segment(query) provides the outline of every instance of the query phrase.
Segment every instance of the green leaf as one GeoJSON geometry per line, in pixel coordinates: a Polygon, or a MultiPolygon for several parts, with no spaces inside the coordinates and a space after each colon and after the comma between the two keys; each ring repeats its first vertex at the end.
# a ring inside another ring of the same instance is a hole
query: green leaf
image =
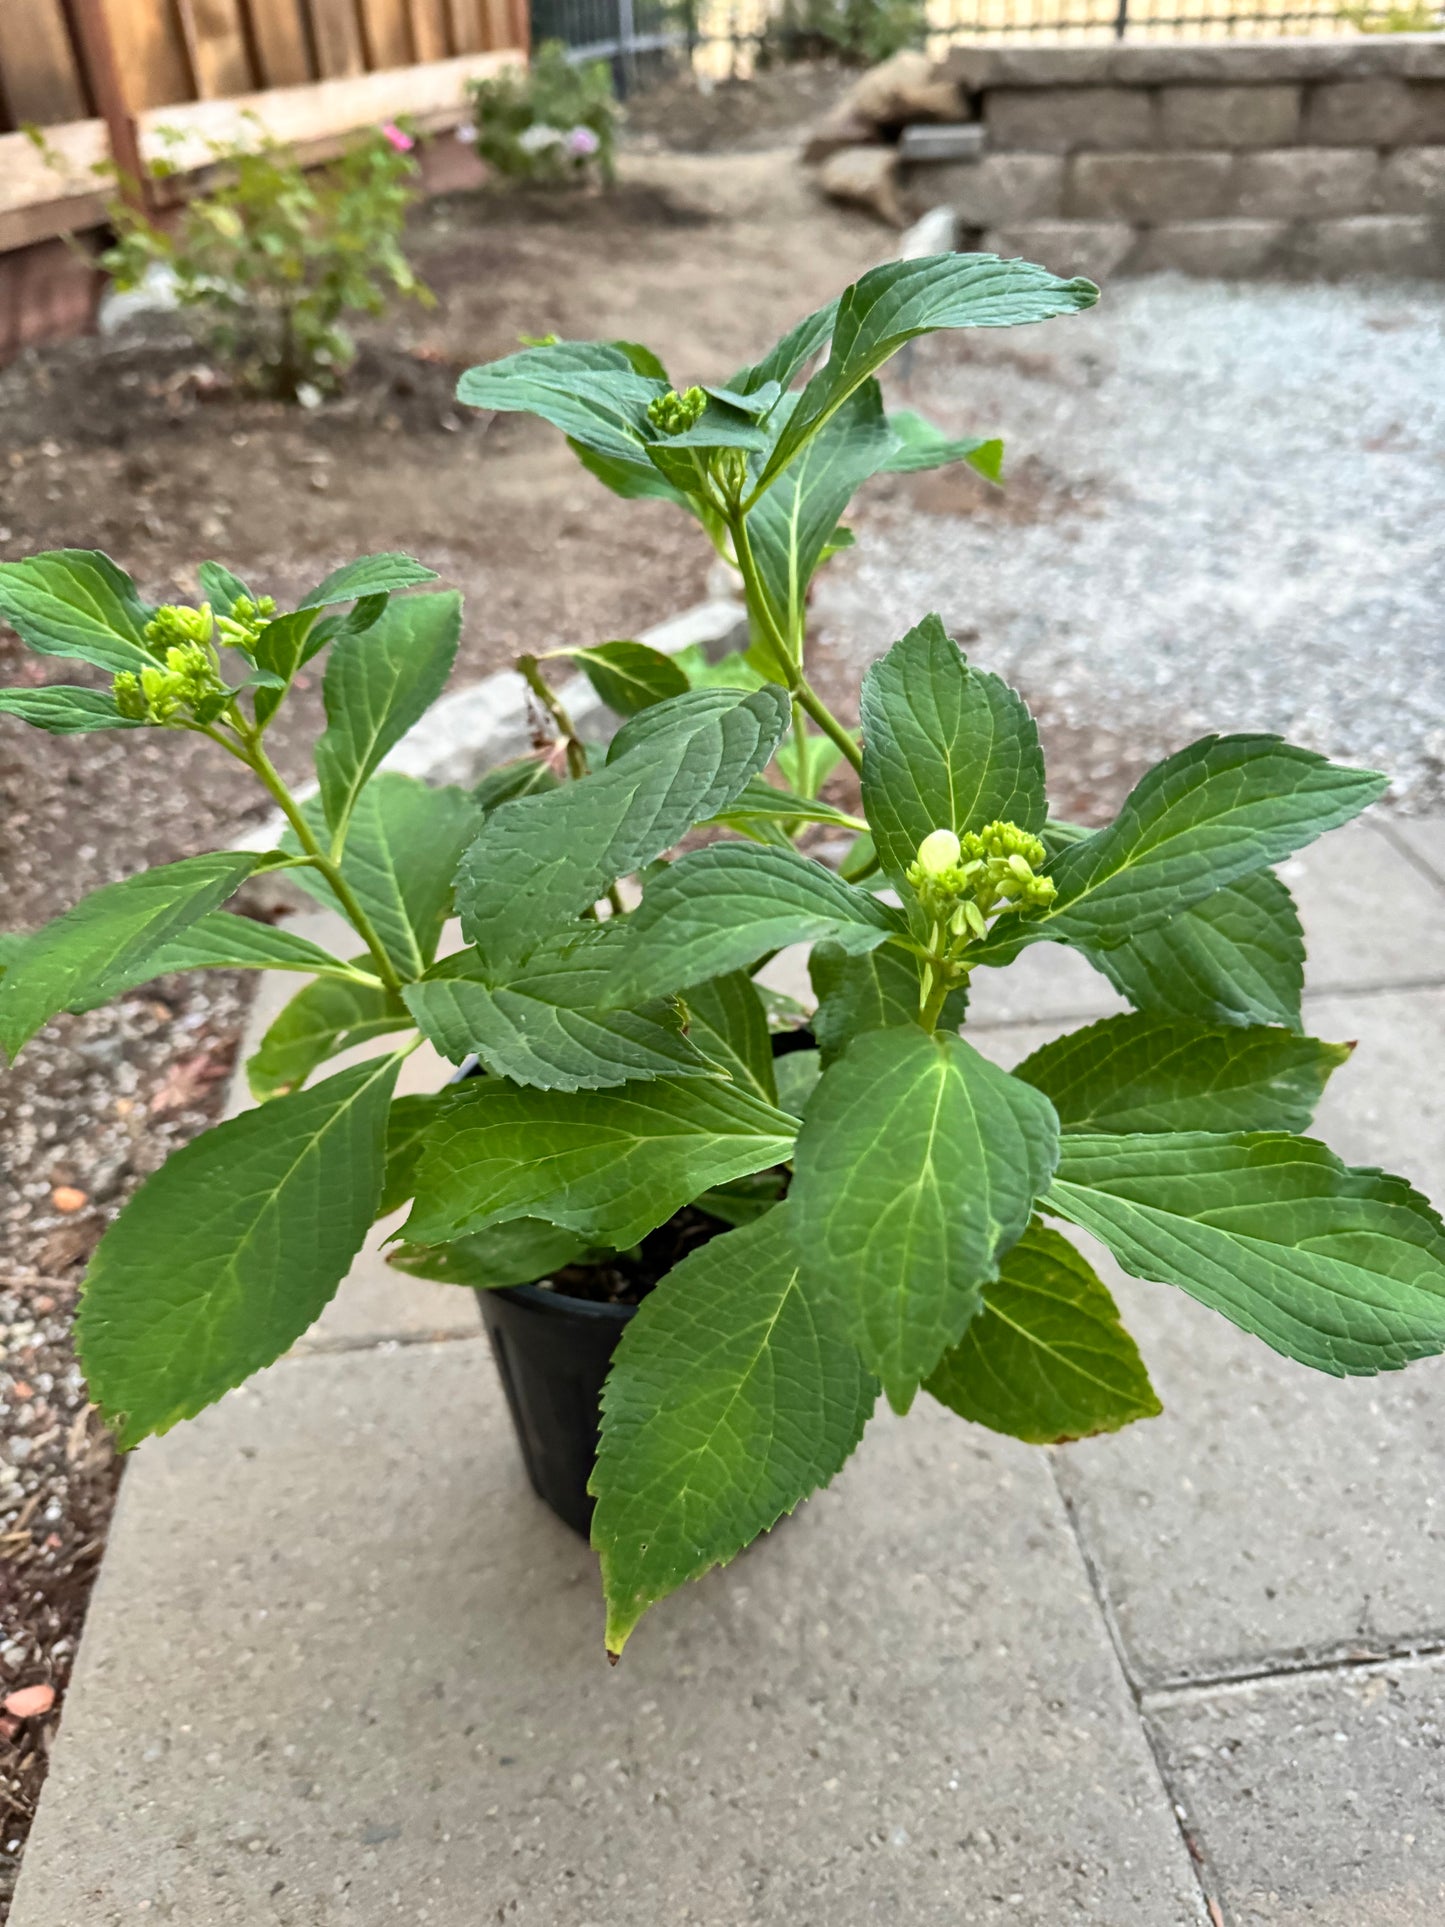
{"type": "Polygon", "coordinates": [[[1042,268],[1020,260],[1004,261],[988,254],[948,254],[883,264],[865,274],[840,297],[827,361],[809,380],[763,471],[761,485],[769,485],[803,445],[896,350],[918,335],[944,329],[1009,326],[1037,322],[1088,308],[1098,300],[1098,288],[1086,279],[1062,280],[1042,268]]]}
{"type": "MultiPolygon", "coordinates": [[[[419,977],[431,962],[452,904],[452,881],[460,856],[476,832],[479,810],[466,791],[455,787],[430,788],[419,780],[389,772],[376,775],[358,795],[340,868],[402,977],[419,977]]],[[[345,911],[317,871],[302,867],[289,874],[317,900],[344,915],[345,911]]],[[[317,839],[325,841],[326,829],[320,797],[313,797],[302,810],[317,839]]],[[[300,847],[289,830],[282,845],[293,853],[300,847]]]]}
{"type": "Polygon", "coordinates": [[[85,996],[94,1005],[143,978],[136,970],[185,929],[229,897],[265,859],[251,852],[217,852],[161,866],[92,892],[72,909],[31,935],[0,983],[0,1043],[11,1057],[52,1017],[85,996]]]}
{"type": "Polygon", "coordinates": [[[1162,1015],[1241,1025],[1265,1023],[1300,1029],[1305,950],[1299,918],[1289,891],[1272,871],[1261,870],[1243,877],[1170,919],[1133,934],[1115,948],[1084,951],[1091,961],[1137,1009],[1162,1015]]]}
{"type": "Polygon", "coordinates": [[[776,1104],[777,1093],[767,1013],[757,987],[745,971],[739,970],[698,983],[688,990],[685,999],[686,1023],[689,1038],[704,1057],[766,1103],[776,1104]]]}
{"type": "Polygon", "coordinates": [[[785,692],[771,686],[752,692],[695,690],[644,710],[619,732],[605,768],[557,790],[513,800],[490,812],[457,875],[457,897],[465,933],[499,970],[523,959],[546,937],[595,903],[609,883],[653,860],[695,825],[726,805],[767,761],[788,722],[789,706],[785,692]]]}
{"type": "Polygon", "coordinates": [[[775,1068],[779,1107],[793,1116],[800,1117],[821,1076],[823,1067],[820,1052],[814,1048],[787,1052],[778,1059],[775,1068]]]}
{"type": "Polygon", "coordinates": [[[280,707],[299,667],[312,658],[341,627],[335,623],[329,630],[325,621],[318,621],[316,609],[302,609],[276,618],[262,627],[252,647],[251,657],[260,671],[277,680],[256,689],[253,701],[256,721],[264,729],[280,707]]]}
{"type": "Polygon", "coordinates": [[[1109,947],[1158,922],[1172,918],[1233,881],[1280,860],[1358,814],[1386,790],[1389,779],[1374,772],[1345,767],[1270,735],[1207,736],[1150,769],[1131,793],[1114,823],[1063,850],[1050,869],[1059,891],[1050,911],[1028,923],[1027,932],[1084,945],[1109,947]]]}
{"type": "Polygon", "coordinates": [[[971,668],[936,616],[928,616],[869,669],[862,686],[863,802],[882,866],[900,884],[924,837],[939,827],[961,834],[1001,818],[1035,832],[1047,819],[1043,758],[1035,724],[1021,698],[998,678],[971,668]]]}
{"type": "Polygon", "coordinates": [[[712,1069],[683,1034],[682,1014],[675,1003],[658,1001],[636,1010],[601,1008],[600,1001],[610,982],[616,945],[609,925],[591,926],[541,948],[502,983],[488,983],[471,974],[452,975],[443,964],[431,978],[406,987],[403,996],[414,1018],[438,1050],[457,1063],[474,1052],[492,1073],[526,1086],[563,1091],[606,1088],[650,1077],[708,1074],[712,1069]]]}
{"type": "Polygon", "coordinates": [[[324,698],[328,727],[315,746],[315,761],[327,822],[336,831],[347,823],[359,793],[389,750],[396,745],[442,692],[454,661],[460,634],[461,600],[455,592],[412,596],[390,603],[382,616],[361,635],[340,637],[332,647],[324,677],[324,698]]]}
{"type": "MultiPolygon", "coordinates": [[[[869,1031],[919,1024],[921,1008],[919,963],[909,954],[889,945],[858,956],[850,956],[833,943],[816,943],[808,959],[811,981],[819,1002],[811,1022],[825,1068],[841,1054],[853,1037],[869,1031]]],[[[961,987],[949,993],[939,1019],[939,1029],[957,1030],[963,1024],[967,1007],[967,990],[961,987]]]]}
{"type": "Polygon", "coordinates": [[[830,738],[804,724],[801,733],[807,745],[807,782],[804,782],[799,730],[796,725],[779,748],[775,760],[786,781],[800,794],[816,795],[828,777],[842,760],[843,750],[830,738]]]}
{"type": "Polygon", "coordinates": [[[882,473],[906,473],[930,470],[962,461],[988,480],[998,482],[1001,476],[1004,445],[999,439],[951,438],[912,411],[901,411],[888,416],[888,425],[898,445],[885,464],[882,473]]]}
{"type": "Polygon", "coordinates": [[[409,1014],[398,998],[382,989],[331,978],[319,978],[295,994],[273,1021],[245,1066],[249,1087],[257,1101],[271,1100],[303,1085],[314,1069],[329,1058],[366,1040],[410,1026],[409,1014]]]}
{"type": "Polygon", "coordinates": [[[487,772],[472,789],[473,800],[484,812],[514,798],[560,787],[560,778],[543,756],[526,756],[504,763],[487,772]]]}
{"type": "Polygon", "coordinates": [[[451,1088],[439,1092],[404,1095],[393,1100],[388,1114],[384,1184],[374,1212],[377,1218],[388,1216],[409,1202],[414,1194],[416,1169],[430,1131],[451,1102],[455,1093],[451,1088]]]}
{"type": "Polygon", "coordinates": [[[348,969],[345,961],[279,925],[271,925],[231,911],[215,911],[200,918],[175,939],[146,960],[147,976],[214,967],[283,970],[313,974],[319,971],[348,969]]]}
{"type": "Polygon", "coordinates": [[[753,1222],[777,1205],[786,1191],[787,1172],[775,1169],[741,1177],[711,1188],[693,1201],[695,1208],[730,1226],[736,1227],[753,1222]]]}
{"type": "Polygon", "coordinates": [[[664,365],[658,356],[643,344],[619,339],[608,344],[620,353],[635,372],[670,386],[670,378],[664,365]]]}
{"type": "Polygon", "coordinates": [[[958,1036],[901,1026],[857,1037],[817,1085],[799,1135],[790,1195],[806,1277],[835,1300],[866,1365],[877,1372],[896,1411],[907,1411],[917,1386],[961,1338],[1004,1254],[1022,1233],[1058,1159],[1058,1124],[1047,1098],[986,1060],[958,1036]]]}
{"type": "Polygon", "coordinates": [[[199,564],[198,575],[201,594],[216,615],[229,617],[236,602],[242,598],[254,603],[257,599],[251,589],[229,569],[216,561],[206,561],[199,564]]]}
{"type": "Polygon", "coordinates": [[[860,830],[865,827],[859,819],[829,805],[776,786],[756,776],[748,782],[727,809],[712,820],[715,824],[742,829],[756,824],[778,822],[814,822],[851,830],[860,830]]]}
{"type": "Polygon", "coordinates": [[[666,382],[635,371],[626,352],[602,342],[561,342],[547,346],[533,347],[464,372],[457,386],[457,398],[466,405],[501,412],[524,412],[538,416],[608,463],[647,466],[646,442],[652,431],[646,410],[648,403],[666,392],[666,382]]]}
{"type": "Polygon", "coordinates": [[[299,605],[300,609],[312,609],[414,587],[437,579],[437,573],[402,553],[383,552],[364,557],[345,565],[333,572],[302,598],[299,605]]]}
{"type": "Polygon", "coordinates": [[[793,943],[830,938],[851,954],[876,947],[904,927],[899,913],[864,891],[847,884],[820,863],[790,851],[723,842],[691,853],[647,880],[641,906],[627,919],[627,935],[609,1000],[625,1003],[679,989],[757,962],[766,953],[793,943]]]}
{"type": "Polygon", "coordinates": [[[563,652],[576,661],[601,700],[620,715],[628,716],[687,691],[690,686],[686,673],[672,658],[638,641],[618,640],[563,652]]]}
{"type": "Polygon", "coordinates": [[[9,714],[50,733],[61,735],[107,729],[129,729],[145,726],[121,714],[111,693],[80,686],[50,685],[37,688],[0,689],[0,714],[9,714]]]}
{"type": "Polygon", "coordinates": [[[411,1242],[438,1242],[518,1217],[541,1216],[604,1245],[625,1250],[710,1186],[779,1163],[790,1154],[796,1122],[736,1085],[715,1078],[661,1079],[608,1091],[550,1092],[521,1089],[500,1079],[479,1078],[460,1089],[433,1129],[418,1171],[416,1206],[405,1230],[411,1242]]]}
{"type": "Polygon", "coordinates": [[[728,382],[727,387],[736,394],[752,395],[774,383],[785,390],[811,360],[820,353],[831,337],[840,305],[836,298],[808,315],[783,337],[761,361],[738,371],[728,382]]]}
{"type": "Polygon", "coordinates": [[[448,1243],[430,1246],[401,1244],[389,1252],[388,1263],[410,1275],[473,1289],[496,1289],[541,1281],[556,1271],[585,1258],[591,1252],[586,1240],[539,1219],[516,1219],[448,1243]]]}
{"type": "MultiPolygon", "coordinates": [[[[771,610],[785,637],[800,635],[808,586],[852,497],[862,482],[886,467],[896,444],[884,416],[877,381],[865,381],[796,458],[747,516],[748,537],[771,610]]],[[[789,395],[778,414],[785,423],[803,398],[789,395]]]]}
{"type": "Polygon", "coordinates": [[[1275,1027],[1210,1027],[1194,1022],[1138,1013],[1109,1017],[1045,1045],[1016,1067],[1014,1074],[1049,1096],[1065,1131],[1132,1133],[1265,1130],[1304,1131],[1308,1126],[1328,1078],[1350,1055],[1353,1045],[1331,1044],[1275,1027]]]}
{"type": "Polygon", "coordinates": [[[999,1277],[984,1287],[984,1307],[925,1383],[925,1389],[960,1416],[1031,1444],[1057,1444],[1114,1430],[1162,1411],[1134,1342],[1121,1325],[1112,1297],[1087,1262],[1068,1241],[1035,1220],[1001,1263],[999,1277]]]}
{"type": "Polygon", "coordinates": [[[604,1389],[601,1446],[590,1486],[597,1499],[591,1538],[601,1558],[609,1652],[616,1656],[646,1610],[690,1579],[727,1560],[836,1474],[857,1446],[877,1398],[877,1383],[865,1372],[826,1299],[807,1287],[794,1250],[788,1203],[753,1224],[714,1239],[685,1259],[649,1294],[627,1326],[604,1389]]]}
{"type": "Polygon", "coordinates": [[[40,654],[76,657],[112,674],[136,671],[155,662],[144,641],[144,630],[155,612],[140,599],[130,578],[101,552],[66,549],[43,553],[21,561],[0,563],[0,618],[7,620],[29,647],[40,654]]]}
{"type": "Polygon", "coordinates": [[[124,1450],[196,1413],[282,1354],[319,1316],[362,1245],[382,1183],[387,1110],[400,1061],[393,1057],[367,1063],[219,1125],[179,1150],[142,1186],[107,1232],[90,1263],[77,1328],[78,1350],[91,1390],[124,1450]]]}
{"type": "Polygon", "coordinates": [[[622,499],[662,499],[691,513],[695,507],[684,492],[674,487],[646,457],[628,459],[602,454],[572,437],[568,437],[568,446],[587,470],[622,499]]]}
{"type": "Polygon", "coordinates": [[[1334,1376],[1374,1374],[1445,1350],[1445,1228],[1431,1207],[1401,1179],[1345,1165],[1321,1143],[1282,1134],[1214,1135],[1193,1133],[1170,1136],[1068,1136],[1045,1205],[1099,1238],[1128,1272],[1141,1279],[1174,1284],[1289,1358],[1334,1376]]]}

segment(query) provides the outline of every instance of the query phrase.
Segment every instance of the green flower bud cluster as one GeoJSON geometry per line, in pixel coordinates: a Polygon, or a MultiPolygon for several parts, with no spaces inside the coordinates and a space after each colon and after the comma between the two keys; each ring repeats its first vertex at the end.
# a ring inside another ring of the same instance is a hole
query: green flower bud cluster
{"type": "Polygon", "coordinates": [[[249,651],[253,648],[262,628],[275,616],[276,608],[274,598],[267,596],[255,598],[240,596],[233,602],[230,614],[216,617],[216,627],[224,643],[249,651]]]}
{"type": "Polygon", "coordinates": [[[937,829],[924,838],[906,876],[930,920],[959,936],[985,937],[990,916],[1011,907],[1042,907],[1052,901],[1057,891],[1052,879],[1035,873],[1046,860],[1046,850],[1038,838],[1008,821],[996,821],[977,832],[967,832],[960,838],[948,829],[937,829]]]}
{"type": "Polygon", "coordinates": [[[195,715],[225,692],[212,642],[213,617],[208,603],[197,609],[174,605],[162,606],[144,630],[145,642],[159,661],[136,672],[122,672],[113,678],[112,691],[119,713],[131,721],[166,725],[185,714],[195,715]]]}
{"type": "Polygon", "coordinates": [[[660,433],[670,436],[683,434],[695,426],[705,411],[707,404],[707,396],[701,387],[693,386],[681,394],[672,389],[648,403],[647,412],[649,420],[660,433]]]}
{"type": "Polygon", "coordinates": [[[206,602],[198,609],[182,605],[162,605],[143,631],[144,638],[152,653],[163,660],[168,649],[192,644],[209,645],[213,630],[213,620],[210,605],[206,602]]]}

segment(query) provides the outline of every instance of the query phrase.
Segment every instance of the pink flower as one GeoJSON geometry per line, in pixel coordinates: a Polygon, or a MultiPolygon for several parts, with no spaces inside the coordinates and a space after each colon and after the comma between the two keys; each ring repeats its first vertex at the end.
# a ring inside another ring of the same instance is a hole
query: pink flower
{"type": "Polygon", "coordinates": [[[571,157],[582,158],[589,157],[597,153],[600,145],[599,137],[593,130],[585,126],[577,125],[570,129],[566,137],[566,151],[571,157]]]}
{"type": "Polygon", "coordinates": [[[387,122],[382,125],[380,130],[383,136],[396,151],[405,153],[411,151],[415,145],[414,139],[406,133],[395,122],[387,122]]]}

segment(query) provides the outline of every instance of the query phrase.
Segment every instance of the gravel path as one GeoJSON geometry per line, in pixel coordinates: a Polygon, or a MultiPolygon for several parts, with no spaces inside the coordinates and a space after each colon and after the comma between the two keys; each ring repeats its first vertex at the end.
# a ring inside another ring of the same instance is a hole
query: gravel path
{"type": "Polygon", "coordinates": [[[1006,440],[1005,493],[947,474],[879,483],[856,522],[860,545],[819,587],[816,608],[822,649],[840,686],[923,611],[937,609],[979,662],[1015,680],[1038,708],[1077,808],[1111,808],[1140,766],[1206,730],[1261,729],[1393,773],[1395,807],[1413,813],[1441,807],[1445,791],[1445,291],[1420,285],[1346,288],[1223,286],[1162,277],[1114,286],[1090,314],[1024,331],[937,338],[920,346],[893,395],[956,432],[1001,432],[1006,440]]]}

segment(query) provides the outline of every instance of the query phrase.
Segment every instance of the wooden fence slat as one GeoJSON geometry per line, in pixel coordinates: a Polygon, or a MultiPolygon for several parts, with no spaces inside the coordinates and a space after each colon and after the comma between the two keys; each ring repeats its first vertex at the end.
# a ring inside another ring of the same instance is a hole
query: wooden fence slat
{"type": "Polygon", "coordinates": [[[512,43],[512,0],[481,0],[483,20],[483,47],[489,50],[504,47],[512,43]]]}
{"type": "Polygon", "coordinates": [[[410,15],[412,36],[418,63],[446,59],[452,50],[448,29],[445,0],[410,0],[410,15]]]}
{"type": "Polygon", "coordinates": [[[76,120],[87,114],[86,94],[58,0],[0,0],[0,71],[6,101],[16,124],[33,122],[45,125],[76,120]]]}
{"type": "Polygon", "coordinates": [[[358,19],[352,0],[308,0],[318,61],[322,78],[345,77],[364,73],[366,66],[358,19]]]}
{"type": "Polygon", "coordinates": [[[458,54],[484,50],[487,44],[481,21],[479,0],[448,0],[452,40],[458,54]]]}
{"type": "Polygon", "coordinates": [[[252,73],[238,0],[190,0],[195,25],[198,90],[202,98],[223,98],[253,90],[257,80],[252,73]]]}
{"type": "Polygon", "coordinates": [[[369,67],[373,70],[393,69],[415,63],[405,0],[360,0],[364,38],[369,67]]]}
{"type": "Polygon", "coordinates": [[[304,84],[312,78],[311,62],[299,0],[247,0],[259,72],[257,77],[261,86],[266,88],[304,84]]]}
{"type": "Polygon", "coordinates": [[[153,0],[103,0],[132,112],[191,98],[191,76],[179,32],[168,10],[156,7],[153,0]]]}

